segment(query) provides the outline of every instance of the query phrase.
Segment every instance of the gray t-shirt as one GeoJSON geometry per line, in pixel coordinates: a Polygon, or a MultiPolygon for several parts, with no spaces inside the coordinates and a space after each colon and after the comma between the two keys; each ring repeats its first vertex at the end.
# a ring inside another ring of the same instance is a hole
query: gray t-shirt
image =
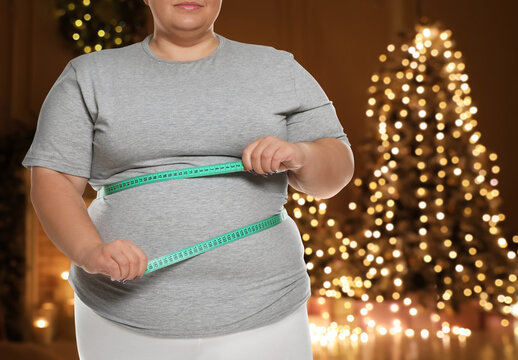
{"type": "MultiPolygon", "coordinates": [[[[256,139],[270,135],[292,142],[311,141],[325,137],[335,137],[350,145],[333,105],[317,82],[294,58],[292,53],[269,46],[239,42],[216,34],[220,41],[217,49],[207,57],[191,61],[166,61],[154,55],[149,46],[150,33],[144,40],[124,47],[83,54],[69,61],[44,100],[39,116],[34,140],[22,163],[24,167],[39,166],[86,178],[93,188],[148,173],[241,160],[243,149],[256,139]]],[[[98,314],[128,329],[157,337],[192,338],[223,335],[271,324],[290,314],[307,302],[311,292],[300,233],[294,220],[290,217],[280,224],[181,262],[147,274],[137,281],[121,284],[102,274],[89,274],[72,262],[68,281],[81,300],[98,314]]],[[[264,178],[245,172],[220,175],[164,181],[131,188],[93,201],[88,208],[88,214],[103,240],[109,242],[118,239],[131,240],[144,251],[150,260],[202,241],[280,213],[287,200],[287,171],[264,178]]]]}

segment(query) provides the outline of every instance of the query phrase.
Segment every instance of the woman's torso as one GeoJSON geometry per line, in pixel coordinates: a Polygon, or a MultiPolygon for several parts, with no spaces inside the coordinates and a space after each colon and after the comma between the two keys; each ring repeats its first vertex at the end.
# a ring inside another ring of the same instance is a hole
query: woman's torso
{"type": "MultiPolygon", "coordinates": [[[[175,63],[160,61],[150,55],[144,42],[74,59],[86,105],[95,118],[91,177],[88,182],[97,190],[100,186],[147,173],[240,160],[243,149],[258,138],[270,135],[287,139],[285,114],[298,106],[286,63],[286,53],[270,47],[235,42],[221,37],[223,44],[214,55],[192,62],[175,63]]],[[[173,265],[144,275],[140,280],[124,284],[111,281],[108,276],[88,273],[72,264],[68,281],[84,302],[98,313],[123,326],[155,336],[186,337],[210,336],[244,330],[273,322],[307,301],[310,291],[299,231],[293,219],[288,218],[281,224],[173,265]]],[[[286,202],[288,181],[285,171],[265,178],[244,172],[166,181],[131,188],[93,201],[87,210],[104,242],[119,239],[131,240],[145,252],[149,260],[279,213],[286,202]]]]}

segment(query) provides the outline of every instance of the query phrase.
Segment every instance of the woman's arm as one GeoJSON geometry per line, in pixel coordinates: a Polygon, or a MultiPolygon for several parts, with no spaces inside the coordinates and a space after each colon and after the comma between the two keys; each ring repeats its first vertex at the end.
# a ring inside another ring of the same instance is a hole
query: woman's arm
{"type": "Polygon", "coordinates": [[[36,213],[45,232],[56,247],[75,263],[82,267],[81,256],[86,253],[88,249],[103,242],[91,220],[82,197],[87,181],[87,179],[62,173],[42,167],[34,166],[31,169],[31,183],[30,198],[36,213]]]}
{"type": "Polygon", "coordinates": [[[44,167],[33,166],[31,173],[31,201],[39,219],[46,233],[55,246],[77,265],[87,272],[93,274],[101,273],[108,276],[113,280],[133,280],[145,273],[148,264],[147,257],[143,250],[132,241],[119,239],[104,243],[89,215],[82,196],[88,179],[81,177],[58,172],[44,167]]]}
{"type": "Polygon", "coordinates": [[[354,159],[352,151],[350,147],[342,141],[336,138],[322,138],[309,142],[299,142],[295,143],[301,150],[304,155],[303,165],[298,169],[288,171],[288,176],[289,184],[294,188],[300,191],[318,198],[325,199],[331,198],[343,189],[353,177],[354,169],[354,159]]]}

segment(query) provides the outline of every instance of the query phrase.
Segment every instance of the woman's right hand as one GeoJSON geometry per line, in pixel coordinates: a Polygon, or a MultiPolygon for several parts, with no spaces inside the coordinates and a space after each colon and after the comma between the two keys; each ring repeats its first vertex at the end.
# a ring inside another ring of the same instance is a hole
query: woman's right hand
{"type": "Polygon", "coordinates": [[[111,242],[105,243],[100,243],[86,249],[83,254],[80,263],[82,268],[87,272],[91,274],[95,274],[99,273],[104,274],[110,277],[112,281],[133,280],[138,277],[140,278],[145,272],[147,267],[147,257],[143,250],[129,240],[118,239],[111,242]]]}

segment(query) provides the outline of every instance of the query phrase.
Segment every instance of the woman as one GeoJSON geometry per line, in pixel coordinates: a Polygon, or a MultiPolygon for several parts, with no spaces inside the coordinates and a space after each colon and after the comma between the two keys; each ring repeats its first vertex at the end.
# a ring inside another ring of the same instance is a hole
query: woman
{"type": "Polygon", "coordinates": [[[147,274],[148,261],[282,212],[287,196],[287,185],[321,198],[333,197],[352,179],[353,159],[348,141],[333,106],[314,78],[286,51],[267,46],[237,42],[214,32],[213,25],[221,6],[221,0],[197,0],[195,5],[182,4],[182,0],[144,0],[154,16],[154,32],[140,42],[117,49],[108,49],[79,56],[69,62],[49,92],[41,108],[34,140],[22,164],[31,170],[31,200],[44,229],[55,245],[71,259],[69,282],[75,292],[75,319],[78,350],[81,360],[161,358],[182,359],[312,359],[306,303],[310,296],[310,286],[303,256],[304,250],[296,223],[290,217],[275,226],[147,274]],[[106,185],[146,174],[230,162],[242,159],[243,172],[161,181],[99,197],[86,209],[82,196],[87,182],[98,192],[106,185]]]}

